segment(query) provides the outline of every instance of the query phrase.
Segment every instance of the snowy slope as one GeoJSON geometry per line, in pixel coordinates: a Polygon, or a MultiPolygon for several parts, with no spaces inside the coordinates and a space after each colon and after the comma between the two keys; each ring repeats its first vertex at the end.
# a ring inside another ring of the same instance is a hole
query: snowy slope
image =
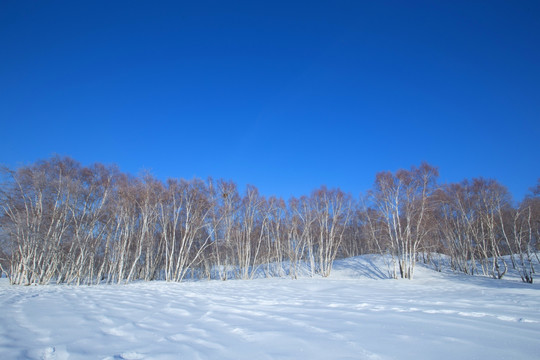
{"type": "Polygon", "coordinates": [[[439,273],[419,267],[414,281],[386,279],[386,270],[381,260],[374,257],[359,257],[338,262],[331,278],[275,279],[260,279],[248,281],[177,283],[158,282],[86,287],[54,286],[30,287],[10,287],[3,278],[0,284],[0,359],[350,359],[538,359],[540,355],[540,287],[519,282],[439,273]]]}

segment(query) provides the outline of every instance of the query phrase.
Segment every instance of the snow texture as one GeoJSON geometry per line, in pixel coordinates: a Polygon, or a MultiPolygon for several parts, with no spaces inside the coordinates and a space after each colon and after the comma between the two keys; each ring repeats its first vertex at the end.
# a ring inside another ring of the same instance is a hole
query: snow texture
{"type": "Polygon", "coordinates": [[[372,257],[360,257],[337,262],[331,278],[273,279],[172,283],[158,282],[82,287],[52,285],[23,287],[11,286],[2,278],[0,285],[0,359],[315,359],[538,359],[540,351],[540,287],[536,284],[523,284],[514,279],[500,280],[437,272],[418,266],[414,281],[387,279],[385,268],[372,257]]]}

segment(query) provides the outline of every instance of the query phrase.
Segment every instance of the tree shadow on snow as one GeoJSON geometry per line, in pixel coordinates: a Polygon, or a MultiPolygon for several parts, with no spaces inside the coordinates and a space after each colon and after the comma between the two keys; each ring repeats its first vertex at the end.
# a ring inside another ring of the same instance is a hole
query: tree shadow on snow
{"type": "Polygon", "coordinates": [[[391,277],[389,273],[387,265],[380,264],[380,257],[378,258],[376,263],[371,256],[359,256],[354,258],[338,261],[334,268],[337,270],[346,270],[351,276],[361,278],[365,278],[377,280],[384,279],[390,279],[391,277]]]}

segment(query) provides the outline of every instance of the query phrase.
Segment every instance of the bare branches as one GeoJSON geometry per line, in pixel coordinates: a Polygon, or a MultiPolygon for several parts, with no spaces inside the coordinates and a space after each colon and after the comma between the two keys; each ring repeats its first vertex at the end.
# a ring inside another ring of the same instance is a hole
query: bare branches
{"type": "Polygon", "coordinates": [[[211,278],[225,280],[232,278],[252,279],[257,276],[329,276],[335,259],[371,252],[390,255],[391,276],[412,279],[417,258],[432,262],[433,253],[447,255],[454,270],[472,274],[480,273],[501,279],[511,266],[518,271],[524,282],[532,282],[535,271],[533,267],[540,241],[540,198],[537,186],[517,208],[512,207],[507,190],[494,180],[476,179],[455,184],[437,185],[438,169],[425,163],[407,170],[377,173],[372,191],[358,201],[340,190],[321,187],[307,196],[288,200],[261,196],[255,186],[248,186],[242,195],[234,182],[222,180],[159,180],[148,174],[135,177],[120,173],[116,168],[95,164],[85,168],[71,158],[54,157],[16,170],[2,169],[0,193],[0,271],[7,274],[12,284],[46,284],[51,282],[76,284],[123,283],[138,280],[182,281],[189,278],[211,278]]]}
{"type": "Polygon", "coordinates": [[[437,169],[424,163],[418,168],[413,167],[409,170],[400,170],[393,174],[389,172],[384,172],[377,174],[374,189],[370,196],[376,210],[381,214],[385,226],[381,230],[381,236],[390,248],[394,266],[393,276],[397,277],[398,268],[400,278],[413,278],[416,255],[423,243],[433,230],[432,224],[428,220],[435,207],[433,194],[438,173],[437,169]]]}

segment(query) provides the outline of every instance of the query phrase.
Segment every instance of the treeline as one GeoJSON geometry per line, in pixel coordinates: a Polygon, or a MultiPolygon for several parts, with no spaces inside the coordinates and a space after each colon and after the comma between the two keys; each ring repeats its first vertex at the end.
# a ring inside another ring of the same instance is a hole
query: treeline
{"type": "Polygon", "coordinates": [[[52,282],[74,284],[122,283],[137,280],[154,280],[181,281],[187,278],[204,279],[250,279],[257,275],[296,277],[303,271],[328,277],[335,259],[369,253],[388,254],[391,260],[390,275],[396,278],[413,278],[415,263],[420,260],[436,264],[442,253],[448,258],[453,269],[470,274],[481,274],[502,278],[510,267],[517,268],[524,282],[532,282],[534,274],[533,261],[539,246],[540,232],[540,184],[516,207],[512,206],[507,190],[494,180],[478,179],[466,180],[458,184],[437,184],[438,170],[425,163],[412,169],[377,173],[373,189],[358,199],[337,189],[319,188],[309,195],[287,200],[261,196],[255,187],[248,185],[242,194],[233,182],[222,180],[186,180],[170,179],[164,182],[148,174],[136,177],[120,172],[116,167],[97,164],[85,167],[70,158],[56,157],[16,169],[3,169],[0,196],[0,268],[9,278],[11,284],[47,284],[52,282]]]}

